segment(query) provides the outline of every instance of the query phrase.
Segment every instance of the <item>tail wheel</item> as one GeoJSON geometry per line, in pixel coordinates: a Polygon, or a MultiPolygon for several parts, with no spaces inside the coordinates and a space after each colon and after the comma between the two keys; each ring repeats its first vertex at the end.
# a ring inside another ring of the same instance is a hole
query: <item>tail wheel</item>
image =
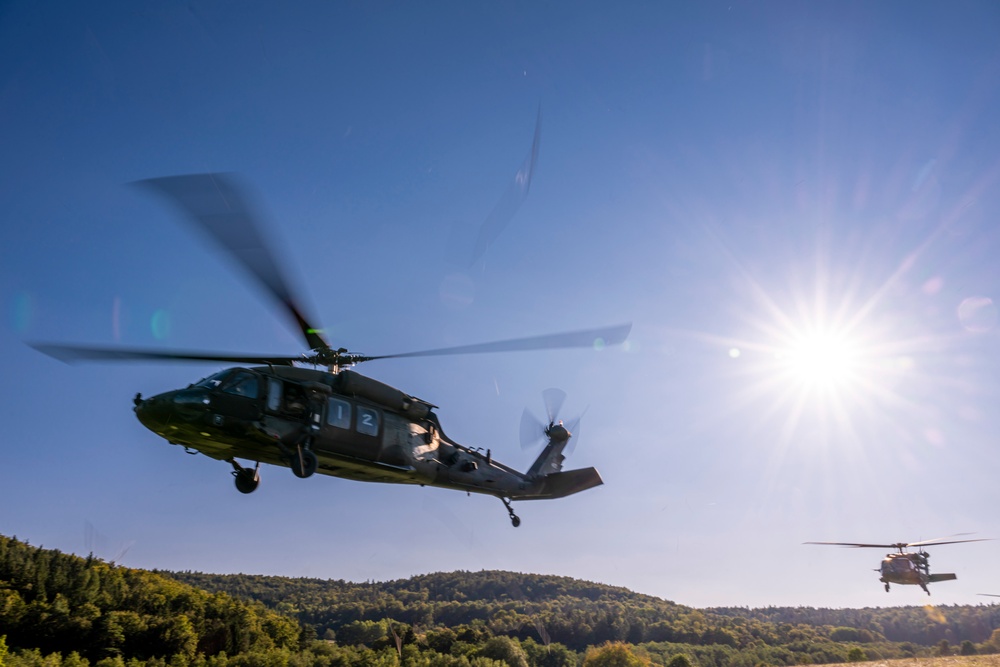
{"type": "Polygon", "coordinates": [[[515,528],[519,527],[521,521],[519,517],[515,514],[511,506],[510,502],[507,498],[500,496],[500,498],[507,510],[512,524],[515,528]]]}

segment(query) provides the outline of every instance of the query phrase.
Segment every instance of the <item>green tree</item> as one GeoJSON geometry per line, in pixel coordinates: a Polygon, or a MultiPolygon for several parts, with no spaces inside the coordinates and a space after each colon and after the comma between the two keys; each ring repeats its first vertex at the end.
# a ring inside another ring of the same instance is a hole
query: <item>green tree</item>
{"type": "Polygon", "coordinates": [[[6,635],[0,635],[0,667],[4,667],[5,663],[5,658],[8,652],[8,649],[6,643],[6,635]]]}
{"type": "Polygon", "coordinates": [[[960,655],[966,656],[971,655],[975,655],[977,652],[976,648],[972,641],[968,640],[963,640],[960,646],[960,655]]]}
{"type": "Polygon", "coordinates": [[[990,648],[993,652],[1000,652],[1000,628],[998,628],[993,630],[989,639],[985,642],[990,648]]]}
{"type": "Polygon", "coordinates": [[[863,662],[867,661],[867,656],[864,650],[857,646],[851,648],[848,652],[847,657],[847,662],[863,662]]]}
{"type": "Polygon", "coordinates": [[[952,655],[950,645],[947,639],[941,639],[937,646],[935,650],[935,655],[943,657],[952,655]]]}
{"type": "Polygon", "coordinates": [[[457,637],[455,631],[450,628],[445,627],[427,631],[424,636],[424,641],[429,648],[441,654],[447,654],[451,652],[451,648],[457,637]]]}
{"type": "Polygon", "coordinates": [[[565,645],[558,643],[543,645],[539,644],[532,639],[522,640],[521,645],[527,655],[529,664],[533,667],[577,667],[579,661],[576,653],[568,649],[565,645]]]}
{"type": "Polygon", "coordinates": [[[592,647],[587,650],[583,663],[583,667],[648,667],[649,661],[633,653],[628,645],[618,642],[604,644],[599,647],[592,647]]]}
{"type": "Polygon", "coordinates": [[[496,660],[500,660],[510,667],[528,667],[527,655],[517,640],[506,636],[491,637],[478,651],[476,655],[496,660]]]}
{"type": "Polygon", "coordinates": [[[673,656],[667,664],[667,667],[692,667],[691,659],[685,653],[680,653],[673,656]]]}
{"type": "Polygon", "coordinates": [[[370,647],[387,644],[389,635],[388,624],[384,619],[380,621],[355,621],[344,626],[337,631],[338,640],[343,644],[352,645],[364,645],[370,647]]]}

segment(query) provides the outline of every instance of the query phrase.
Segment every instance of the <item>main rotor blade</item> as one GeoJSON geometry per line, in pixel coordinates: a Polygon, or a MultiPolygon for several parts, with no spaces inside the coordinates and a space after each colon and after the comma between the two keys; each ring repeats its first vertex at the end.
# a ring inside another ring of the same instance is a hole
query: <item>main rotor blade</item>
{"type": "Polygon", "coordinates": [[[991,538],[980,538],[976,539],[950,540],[945,541],[939,540],[929,540],[918,542],[910,543],[906,546],[913,547],[930,546],[959,543],[985,541],[991,541],[991,538]]]}
{"type": "Polygon", "coordinates": [[[514,216],[528,194],[539,152],[541,127],[541,109],[539,105],[532,145],[529,153],[515,175],[513,180],[480,228],[470,265],[474,265],[486,252],[514,216]]]}
{"type": "Polygon", "coordinates": [[[328,349],[329,345],[319,332],[306,318],[261,231],[247,196],[230,175],[218,173],[206,173],[163,177],[137,181],[136,184],[160,194],[178,206],[199,229],[206,233],[272,295],[280,302],[302,332],[309,349],[328,349]]]}
{"type": "Polygon", "coordinates": [[[990,541],[990,538],[981,538],[977,539],[955,540],[942,541],[939,539],[908,543],[882,544],[849,543],[829,542],[805,542],[802,544],[827,545],[864,548],[885,548],[902,549],[910,547],[930,546],[968,542],[986,541],[990,541]]]}
{"type": "Polygon", "coordinates": [[[828,545],[849,547],[862,548],[893,548],[897,549],[908,545],[900,543],[901,544],[877,544],[855,543],[825,542],[805,542],[802,544],[823,545],[828,545]]]}
{"type": "Polygon", "coordinates": [[[353,363],[382,359],[433,356],[540,350],[562,348],[602,348],[606,346],[621,344],[627,339],[631,329],[631,323],[599,329],[586,330],[499,341],[414,352],[374,356],[352,356],[353,363]]]}
{"type": "Polygon", "coordinates": [[[290,365],[299,360],[303,357],[252,355],[236,355],[225,353],[176,352],[161,350],[148,350],[108,347],[68,346],[49,344],[29,344],[35,349],[49,356],[66,363],[81,361],[151,361],[160,360],[205,361],[251,364],[290,365]]]}

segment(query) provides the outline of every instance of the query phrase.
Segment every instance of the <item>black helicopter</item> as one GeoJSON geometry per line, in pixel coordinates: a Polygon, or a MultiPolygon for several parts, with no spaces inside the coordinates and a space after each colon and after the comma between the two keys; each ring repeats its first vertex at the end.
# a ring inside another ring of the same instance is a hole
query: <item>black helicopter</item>
{"type": "Polygon", "coordinates": [[[513,500],[561,498],[603,484],[595,467],[563,471],[564,451],[572,435],[553,412],[543,432],[548,442],[528,471],[523,473],[495,461],[490,452],[463,446],[446,436],[433,409],[437,406],[347,368],[363,362],[379,359],[615,345],[625,341],[632,326],[626,325],[408,353],[370,356],[332,348],[312,319],[306,317],[264,239],[243,190],[230,175],[209,173],[156,178],[137,183],[170,200],[238,262],[268,292],[274,296],[296,323],[310,352],[300,356],[200,353],[32,343],[33,348],[62,361],[101,360],[174,360],[226,362],[245,365],[222,370],[186,387],[147,398],[136,394],[133,409],[143,425],[172,444],[231,464],[237,490],[249,494],[258,488],[261,462],[290,468],[297,477],[307,478],[317,473],[361,481],[427,485],[496,496],[504,503],[514,528],[521,523],[511,506],[513,500]],[[237,459],[252,461],[252,466],[240,464],[237,459]]]}
{"type": "Polygon", "coordinates": [[[890,583],[905,585],[918,585],[930,596],[927,584],[958,579],[955,573],[931,574],[929,570],[929,555],[922,547],[969,542],[986,541],[988,538],[955,540],[938,539],[909,543],[879,544],[824,542],[805,542],[805,544],[830,545],[860,548],[888,548],[895,549],[896,553],[888,553],[882,561],[879,569],[880,575],[879,581],[883,583],[886,592],[890,592],[890,583]],[[912,547],[920,547],[917,552],[907,552],[906,549],[912,547]]]}

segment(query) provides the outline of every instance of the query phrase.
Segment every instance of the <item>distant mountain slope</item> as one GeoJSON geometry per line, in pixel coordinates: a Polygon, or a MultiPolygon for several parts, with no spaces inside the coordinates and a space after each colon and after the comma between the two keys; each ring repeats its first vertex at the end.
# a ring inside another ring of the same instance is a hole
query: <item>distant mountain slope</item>
{"type": "MultiPolygon", "coordinates": [[[[360,584],[347,582],[244,575],[215,575],[189,572],[169,574],[184,582],[209,591],[221,591],[262,602],[272,608],[294,612],[299,619],[316,627],[319,634],[359,621],[376,621],[387,618],[422,627],[467,625],[478,622],[487,624],[493,632],[524,638],[547,639],[580,649],[607,641],[701,641],[705,624],[702,612],[622,588],[551,575],[536,575],[501,571],[457,572],[421,575],[402,580],[360,584]]],[[[732,625],[731,619],[721,619],[721,625],[732,625]]]]}
{"type": "Polygon", "coordinates": [[[261,605],[222,593],[211,594],[165,576],[28,545],[13,538],[0,536],[0,636],[6,635],[6,646],[67,654],[74,651],[93,662],[110,657],[142,660],[180,656],[186,660],[198,655],[214,655],[222,651],[232,655],[277,647],[298,647],[300,624],[261,605]]]}
{"type": "Polygon", "coordinates": [[[699,610],[622,588],[557,576],[496,571],[460,572],[421,575],[388,582],[354,583],[328,580],[242,575],[217,575],[189,572],[169,574],[187,583],[211,591],[221,591],[261,602],[272,608],[293,614],[300,620],[315,627],[319,635],[335,636],[350,624],[391,619],[422,628],[482,624],[492,632],[519,638],[562,643],[576,650],[614,640],[636,644],[656,642],[743,647],[758,644],[781,646],[799,643],[849,642],[870,644],[902,641],[931,647],[943,639],[957,645],[963,641],[986,642],[1000,625],[1000,605],[935,607],[932,614],[923,607],[847,610],[799,608],[766,609],[724,608],[699,610]]]}
{"type": "Polygon", "coordinates": [[[847,628],[866,631],[894,642],[909,642],[926,646],[936,645],[943,640],[956,644],[966,640],[983,643],[1000,627],[1000,605],[993,604],[973,605],[932,605],[916,607],[861,608],[857,609],[832,609],[805,607],[772,607],[753,609],[737,607],[714,608],[704,610],[717,615],[749,619],[777,624],[805,624],[815,626],[830,626],[842,629],[838,636],[855,636],[859,633],[843,632],[847,628]]]}
{"type": "Polygon", "coordinates": [[[330,667],[352,665],[448,667],[503,667],[495,659],[514,667],[577,667],[595,648],[606,644],[658,667],[665,667],[683,653],[694,667],[750,667],[897,658],[945,653],[1000,653],[1000,605],[842,610],[792,608],[699,610],[621,588],[563,577],[498,571],[436,573],[396,581],[359,583],[250,575],[149,572],[43,549],[0,535],[0,659],[9,667],[244,667],[267,665],[330,667]],[[887,642],[885,634],[904,638],[887,642]]]}

